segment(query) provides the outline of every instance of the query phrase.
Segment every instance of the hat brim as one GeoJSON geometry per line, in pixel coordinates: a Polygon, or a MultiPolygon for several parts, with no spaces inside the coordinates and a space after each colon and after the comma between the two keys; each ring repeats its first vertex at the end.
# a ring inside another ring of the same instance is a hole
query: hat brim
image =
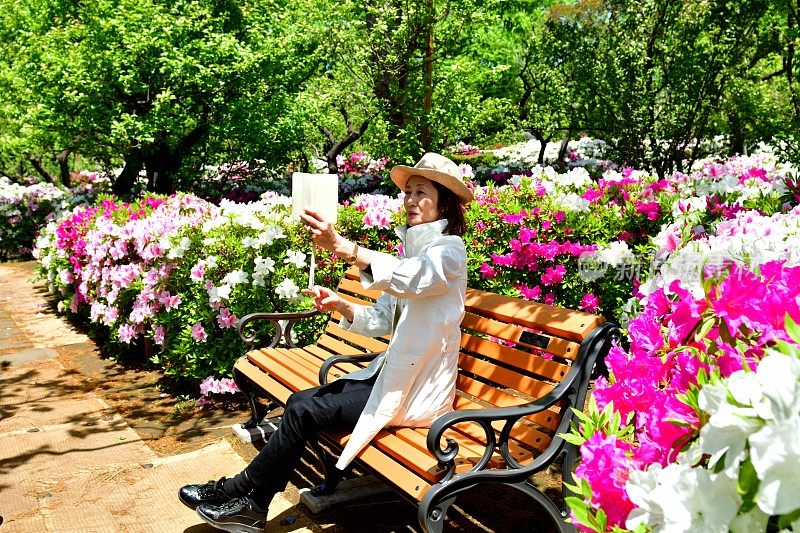
{"type": "Polygon", "coordinates": [[[436,182],[449,189],[458,196],[462,204],[470,203],[474,198],[473,194],[470,190],[464,183],[453,176],[447,173],[432,169],[419,168],[402,165],[398,165],[393,167],[390,173],[391,180],[402,190],[410,177],[415,175],[423,177],[436,182]]]}

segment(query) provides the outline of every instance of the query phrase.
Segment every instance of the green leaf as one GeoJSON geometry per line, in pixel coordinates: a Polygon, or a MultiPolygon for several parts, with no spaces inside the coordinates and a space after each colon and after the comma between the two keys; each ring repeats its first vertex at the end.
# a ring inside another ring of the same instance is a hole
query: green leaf
{"type": "Polygon", "coordinates": [[[787,311],[785,315],[785,324],[786,330],[791,339],[800,345],[800,327],[792,318],[787,311]]]}
{"type": "Polygon", "coordinates": [[[742,503],[741,510],[744,514],[755,506],[755,498],[759,485],[759,480],[755,469],[749,457],[741,464],[737,486],[737,492],[742,495],[742,503]]]}

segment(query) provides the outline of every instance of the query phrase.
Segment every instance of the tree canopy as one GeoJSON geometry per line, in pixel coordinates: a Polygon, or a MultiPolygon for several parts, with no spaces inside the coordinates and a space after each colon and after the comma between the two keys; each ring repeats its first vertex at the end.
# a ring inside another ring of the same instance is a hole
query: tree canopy
{"type": "Polygon", "coordinates": [[[402,162],[414,161],[423,150],[440,150],[459,141],[481,144],[503,143],[524,130],[544,143],[586,134],[606,140],[622,161],[669,172],[702,155],[707,142],[722,135],[730,153],[741,153],[758,141],[792,136],[800,121],[795,54],[800,6],[797,0],[688,0],[581,0],[566,2],[542,0],[407,0],[326,2],[319,0],[98,0],[90,3],[55,0],[0,0],[0,173],[15,178],[34,172],[54,181],[68,179],[70,166],[88,165],[117,170],[115,191],[124,195],[143,174],[149,189],[166,193],[193,179],[204,165],[235,161],[258,161],[270,168],[309,168],[312,157],[326,160],[330,169],[341,152],[358,148],[402,162]]]}

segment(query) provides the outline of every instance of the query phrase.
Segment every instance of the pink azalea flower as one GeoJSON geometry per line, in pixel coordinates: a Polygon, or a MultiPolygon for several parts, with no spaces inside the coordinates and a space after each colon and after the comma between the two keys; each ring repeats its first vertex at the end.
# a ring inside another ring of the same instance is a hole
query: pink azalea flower
{"type": "Polygon", "coordinates": [[[524,285],[520,285],[516,287],[520,292],[521,296],[525,299],[535,301],[541,297],[542,291],[539,286],[535,286],[529,287],[524,285]]]}
{"type": "Polygon", "coordinates": [[[222,307],[218,316],[217,315],[217,320],[220,327],[222,329],[230,328],[235,326],[238,320],[235,314],[230,313],[229,309],[222,307]]]}
{"type": "Polygon", "coordinates": [[[485,262],[480,266],[479,270],[483,278],[491,278],[497,276],[497,271],[485,262]]]}
{"type": "Polygon", "coordinates": [[[593,435],[580,447],[581,462],[575,471],[575,477],[586,479],[592,488],[592,504],[597,509],[603,509],[607,515],[609,526],[624,526],[626,518],[634,506],[628,497],[625,488],[632,466],[629,457],[632,446],[628,443],[619,440],[614,436],[606,436],[598,432],[593,435]]]}
{"type": "Polygon", "coordinates": [[[132,325],[128,324],[121,324],[118,329],[118,334],[120,341],[126,343],[130,343],[132,339],[136,336],[136,331],[132,325]]]}
{"type": "Polygon", "coordinates": [[[200,342],[205,342],[207,338],[207,334],[204,329],[201,323],[199,321],[193,325],[192,330],[192,336],[195,341],[200,342]]]}
{"type": "Polygon", "coordinates": [[[644,202],[637,205],[636,208],[637,213],[645,215],[648,220],[653,221],[657,220],[660,215],[661,209],[661,205],[657,202],[644,202]]]}
{"type": "Polygon", "coordinates": [[[191,269],[190,278],[192,281],[199,282],[203,280],[205,275],[205,265],[202,263],[198,263],[191,269]]]}
{"type": "Polygon", "coordinates": [[[163,326],[156,326],[154,329],[154,342],[159,345],[163,345],[165,340],[166,332],[166,328],[163,326]]]}
{"type": "Polygon", "coordinates": [[[566,269],[563,265],[559,264],[553,267],[549,267],[545,270],[545,274],[541,276],[541,281],[543,285],[548,286],[560,283],[563,279],[566,273],[566,269]]]}
{"type": "Polygon", "coordinates": [[[180,305],[181,301],[180,295],[170,295],[167,291],[159,298],[159,302],[163,305],[166,310],[170,310],[176,308],[180,305]]]}

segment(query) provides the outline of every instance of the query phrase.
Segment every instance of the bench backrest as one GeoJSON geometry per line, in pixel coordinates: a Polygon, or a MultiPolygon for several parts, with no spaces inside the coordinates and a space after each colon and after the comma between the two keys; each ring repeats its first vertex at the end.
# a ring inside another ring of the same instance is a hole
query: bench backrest
{"type": "MultiPolygon", "coordinates": [[[[491,407],[505,407],[522,404],[541,397],[551,391],[564,377],[578,354],[581,343],[593,330],[604,322],[604,317],[499,295],[468,288],[465,308],[466,314],[461,326],[462,333],[456,409],[491,407]]],[[[511,433],[510,447],[515,459],[522,464],[530,461],[548,446],[561,419],[561,406],[557,405],[515,425],[511,433]]],[[[318,347],[335,354],[384,350],[390,338],[368,338],[342,330],[338,325],[340,315],[334,314],[317,343],[318,347]]],[[[351,269],[340,282],[338,289],[339,294],[356,303],[368,304],[380,295],[379,291],[364,290],[357,279],[357,270],[351,269]]],[[[355,369],[353,364],[352,368],[340,367],[345,372],[355,369]]]]}

